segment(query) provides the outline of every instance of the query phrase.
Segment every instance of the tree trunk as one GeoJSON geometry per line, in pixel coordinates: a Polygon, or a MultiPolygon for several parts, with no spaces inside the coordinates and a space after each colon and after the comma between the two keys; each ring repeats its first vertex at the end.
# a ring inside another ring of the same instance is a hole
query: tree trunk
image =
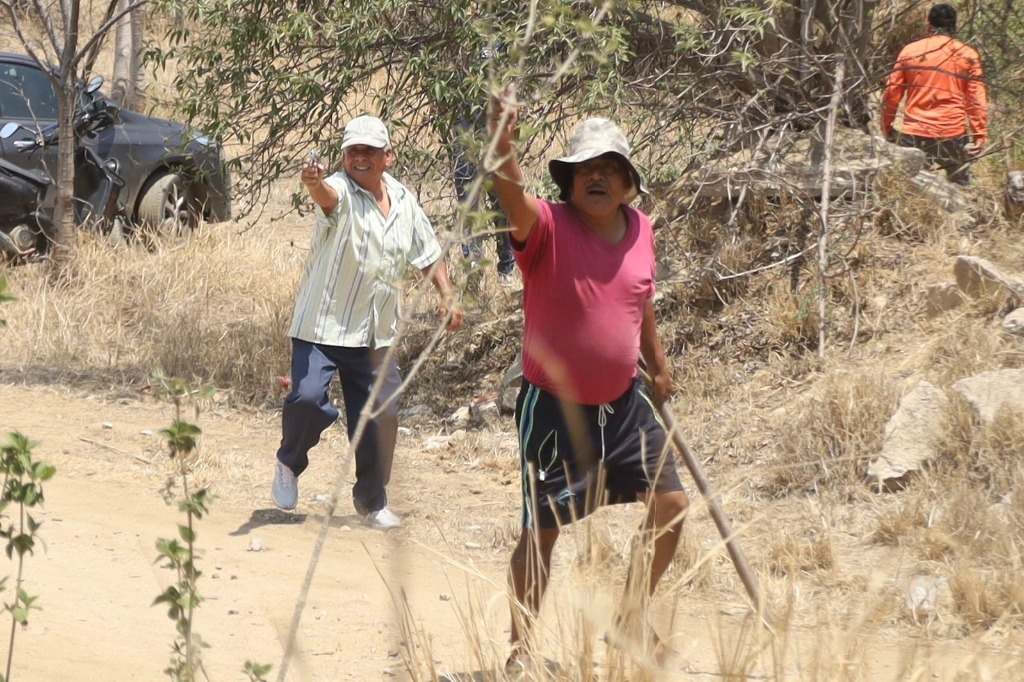
{"type": "Polygon", "coordinates": [[[64,42],[58,49],[60,62],[59,76],[54,83],[58,99],[59,144],[58,149],[57,176],[54,184],[57,194],[54,216],[54,239],[48,264],[47,275],[52,284],[65,284],[71,277],[71,266],[74,260],[76,247],[76,231],[74,211],[74,151],[76,142],[73,121],[77,100],[77,93],[74,69],[79,39],[81,0],[70,0],[65,7],[67,11],[63,34],[64,42]]]}
{"type": "Polygon", "coordinates": [[[58,89],[60,134],[58,153],[57,173],[53,187],[57,192],[56,204],[54,214],[54,242],[51,248],[47,274],[51,283],[62,284],[70,278],[70,267],[74,261],[76,245],[76,228],[74,210],[74,148],[76,143],[73,133],[73,118],[76,102],[76,88],[73,80],[69,78],[62,78],[58,89]]]}
{"type": "MultiPolygon", "coordinates": [[[[115,53],[113,73],[113,80],[110,97],[118,106],[130,108],[136,99],[135,94],[138,61],[134,47],[134,12],[123,16],[117,21],[115,29],[115,53]]],[[[121,12],[128,6],[129,0],[118,0],[117,12],[121,12]]]]}
{"type": "Polygon", "coordinates": [[[868,98],[870,93],[878,86],[872,79],[877,69],[871,58],[872,21],[878,0],[848,0],[844,11],[840,16],[840,29],[849,44],[843,45],[846,58],[846,81],[843,96],[849,126],[866,130],[872,117],[868,98]]]}
{"type": "MultiPolygon", "coordinates": [[[[821,70],[822,58],[837,54],[843,55],[846,61],[845,69],[847,81],[844,85],[843,105],[844,113],[840,118],[847,125],[865,128],[870,116],[868,94],[877,84],[870,81],[874,66],[870,60],[873,15],[879,0],[790,0],[781,7],[778,24],[779,43],[787,46],[785,53],[791,61],[790,76],[784,83],[788,90],[779,94],[778,101],[789,102],[793,109],[817,109],[827,103],[832,93],[831,75],[821,70]]],[[[823,63],[832,63],[829,58],[823,63]]]]}
{"type": "Polygon", "coordinates": [[[131,50],[132,58],[131,65],[132,83],[131,95],[127,100],[127,107],[134,110],[138,110],[142,104],[143,88],[143,72],[141,65],[143,47],[145,7],[137,7],[130,13],[131,37],[131,50]]]}

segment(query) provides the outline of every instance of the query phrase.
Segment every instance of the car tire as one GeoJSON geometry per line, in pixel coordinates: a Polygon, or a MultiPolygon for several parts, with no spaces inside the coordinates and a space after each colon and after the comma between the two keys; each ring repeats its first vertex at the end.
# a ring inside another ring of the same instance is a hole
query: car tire
{"type": "Polygon", "coordinates": [[[197,224],[196,216],[188,202],[184,178],[178,173],[168,173],[158,177],[149,183],[139,203],[137,214],[138,223],[161,236],[178,237],[187,235],[197,224]]]}

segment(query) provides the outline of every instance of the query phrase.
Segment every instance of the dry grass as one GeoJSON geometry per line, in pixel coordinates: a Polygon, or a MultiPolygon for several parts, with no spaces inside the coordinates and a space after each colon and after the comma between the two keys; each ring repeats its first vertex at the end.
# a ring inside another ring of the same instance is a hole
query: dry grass
{"type": "Polygon", "coordinates": [[[885,424],[894,410],[898,397],[895,386],[886,376],[875,373],[865,374],[848,374],[833,372],[817,391],[807,396],[797,405],[779,413],[779,456],[771,465],[763,489],[771,495],[784,495],[794,491],[828,492],[843,497],[862,489],[867,461],[880,450],[885,424]]]}
{"type": "Polygon", "coordinates": [[[119,390],[143,388],[150,373],[161,368],[166,374],[220,387],[238,402],[258,404],[278,395],[277,377],[288,372],[288,349],[285,337],[303,250],[252,235],[240,237],[231,224],[204,227],[185,242],[159,242],[151,251],[135,245],[113,249],[97,236],[81,233],[72,286],[54,290],[45,283],[38,266],[16,267],[7,274],[18,300],[10,306],[10,337],[5,362],[26,380],[102,386],[119,390]]]}

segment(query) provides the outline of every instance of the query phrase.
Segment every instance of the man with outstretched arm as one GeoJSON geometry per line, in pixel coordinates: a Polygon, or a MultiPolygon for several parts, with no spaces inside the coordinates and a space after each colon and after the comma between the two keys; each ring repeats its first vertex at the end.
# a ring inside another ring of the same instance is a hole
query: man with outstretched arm
{"type": "Polygon", "coordinates": [[[492,101],[490,125],[501,163],[494,177],[495,192],[511,226],[510,236],[524,281],[523,381],[515,412],[520,441],[522,488],[522,534],[510,560],[510,583],[514,597],[510,656],[505,669],[512,674],[532,661],[530,626],[538,613],[549,575],[552,553],[562,525],[576,521],[603,504],[645,501],[648,509],[642,528],[642,537],[654,546],[647,570],[631,570],[609,641],[629,648],[641,642],[660,664],[670,652],[648,624],[645,605],[674,556],[689,503],[655,408],[673,393],[670,369],[657,334],[653,304],[655,267],[653,232],[649,218],[628,205],[643,189],[640,175],[630,160],[630,148],[621,130],[607,119],[589,119],[580,124],[572,137],[569,155],[549,161],[549,173],[560,191],[560,202],[545,201],[526,193],[514,146],[519,112],[508,90],[502,98],[492,101]],[[641,356],[650,376],[654,395],[649,395],[637,369],[641,356]]]}
{"type": "Polygon", "coordinates": [[[342,140],[343,170],[328,176],[317,158],[309,158],[302,169],[300,178],[316,207],[316,227],[297,297],[289,335],[292,339],[291,390],[283,405],[281,443],[277,452],[271,498],[280,509],[293,510],[298,504],[298,476],[308,467],[308,452],[339,415],[327,392],[335,373],[340,377],[350,441],[379,376],[386,376],[372,406],[376,416],[370,418],[355,449],[355,483],[352,490],[354,507],[369,527],[385,530],[401,526],[399,517],[389,508],[386,487],[389,483],[398,427],[398,390],[403,380],[393,359],[385,362],[388,350],[395,340],[404,272],[411,267],[430,277],[442,300],[441,317],[450,332],[462,326],[462,314],[455,301],[437,236],[413,193],[388,173],[395,159],[386,125],[376,117],[360,116],[347,123],[342,140]]]}

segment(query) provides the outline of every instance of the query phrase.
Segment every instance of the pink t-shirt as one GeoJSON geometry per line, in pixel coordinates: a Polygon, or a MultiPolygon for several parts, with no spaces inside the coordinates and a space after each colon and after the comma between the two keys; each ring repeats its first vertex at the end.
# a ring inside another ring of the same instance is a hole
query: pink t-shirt
{"type": "Polygon", "coordinates": [[[635,376],[639,353],[641,322],[646,301],[654,295],[655,262],[653,232],[649,218],[641,212],[627,207],[628,229],[618,244],[607,244],[591,232],[568,204],[538,200],[540,215],[525,244],[516,246],[516,258],[524,279],[524,314],[523,375],[529,382],[557,396],[578,403],[596,405],[612,401],[626,392],[635,376]]]}

